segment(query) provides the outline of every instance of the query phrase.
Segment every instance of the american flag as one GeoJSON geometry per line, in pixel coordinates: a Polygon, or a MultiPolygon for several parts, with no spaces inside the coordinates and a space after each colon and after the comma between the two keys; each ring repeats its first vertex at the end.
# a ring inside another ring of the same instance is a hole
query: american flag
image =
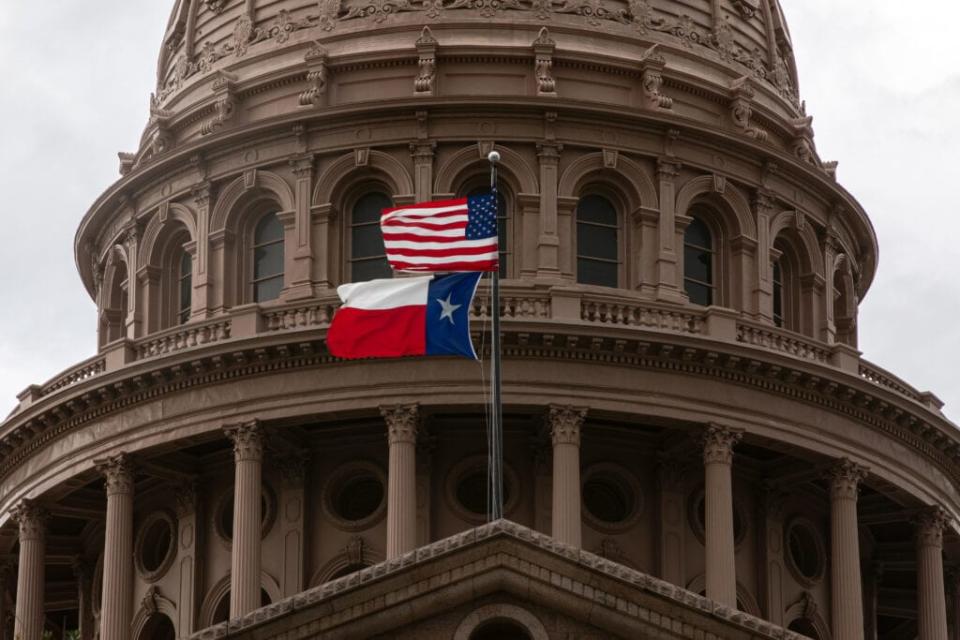
{"type": "Polygon", "coordinates": [[[392,269],[400,271],[498,271],[497,204],[493,193],[452,200],[420,203],[408,206],[384,209],[381,218],[381,228],[388,261],[392,269]]]}

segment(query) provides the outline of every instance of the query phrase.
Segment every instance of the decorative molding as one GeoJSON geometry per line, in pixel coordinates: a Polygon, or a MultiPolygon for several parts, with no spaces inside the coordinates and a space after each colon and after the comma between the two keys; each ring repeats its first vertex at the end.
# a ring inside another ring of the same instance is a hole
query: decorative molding
{"type": "Polygon", "coordinates": [[[219,70],[212,86],[212,90],[215,96],[214,108],[215,114],[213,118],[206,121],[201,125],[201,135],[210,135],[223,127],[225,123],[234,118],[239,105],[239,98],[237,94],[237,84],[238,77],[234,74],[219,70]]]}
{"type": "Polygon", "coordinates": [[[298,104],[303,107],[311,106],[316,107],[326,106],[328,82],[328,67],[329,61],[327,51],[319,43],[315,42],[305,55],[304,60],[307,65],[308,70],[306,78],[308,88],[298,96],[298,104]]]}
{"type": "Polygon", "coordinates": [[[104,477],[107,496],[118,494],[132,494],[134,490],[134,479],[133,466],[129,457],[125,454],[120,454],[112,457],[95,461],[97,471],[104,477]]]}
{"type": "Polygon", "coordinates": [[[827,471],[826,475],[830,482],[831,499],[856,499],[859,491],[860,482],[868,475],[868,468],[857,464],[846,458],[843,458],[827,471]]]}
{"type": "Polygon", "coordinates": [[[655,111],[672,110],[673,100],[662,94],[663,72],[666,66],[666,59],[656,51],[659,45],[653,44],[643,55],[641,59],[641,81],[646,107],[655,111]]]}
{"type": "Polygon", "coordinates": [[[265,433],[258,420],[254,420],[244,423],[224,426],[223,430],[226,436],[233,442],[235,461],[262,461],[265,441],[265,433]]]}
{"type": "Polygon", "coordinates": [[[921,547],[930,546],[942,548],[943,544],[943,533],[949,526],[952,519],[947,511],[938,505],[924,508],[918,515],[915,520],[916,526],[917,544],[921,547]]]}
{"type": "Polygon", "coordinates": [[[380,412],[386,423],[388,432],[388,442],[392,445],[398,443],[416,443],[419,420],[419,404],[380,406],[380,412]]]}
{"type": "Polygon", "coordinates": [[[553,55],[557,45],[550,36],[547,27],[542,27],[532,45],[535,56],[535,77],[537,85],[537,96],[557,97],[556,82],[552,74],[553,55]]]}
{"type": "Polygon", "coordinates": [[[755,90],[749,77],[744,76],[731,82],[730,99],[730,114],[735,127],[743,134],[760,142],[766,141],[768,137],[767,132],[751,124],[752,110],[753,101],[755,96],[755,90]]]}
{"type": "Polygon", "coordinates": [[[418,54],[418,74],[414,81],[414,94],[418,96],[433,96],[437,70],[437,53],[438,43],[428,26],[424,26],[419,37],[416,42],[416,47],[418,54]]]}
{"type": "Polygon", "coordinates": [[[569,406],[552,405],[548,406],[547,422],[553,446],[563,444],[580,445],[580,439],[581,429],[588,411],[588,408],[569,406]]]}
{"type": "Polygon", "coordinates": [[[703,454],[704,464],[719,464],[732,465],[733,447],[742,439],[743,431],[716,424],[710,424],[700,437],[700,442],[703,448],[703,454]]]}
{"type": "Polygon", "coordinates": [[[10,511],[10,516],[19,526],[19,537],[20,541],[32,540],[41,541],[45,539],[47,526],[50,515],[48,511],[32,500],[25,499],[16,504],[10,511]]]}

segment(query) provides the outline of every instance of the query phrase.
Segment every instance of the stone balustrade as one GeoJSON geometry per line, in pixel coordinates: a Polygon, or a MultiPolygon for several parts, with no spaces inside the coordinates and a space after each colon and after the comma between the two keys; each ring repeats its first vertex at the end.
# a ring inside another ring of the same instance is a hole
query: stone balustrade
{"type": "MultiPolygon", "coordinates": [[[[798,359],[843,370],[890,392],[938,412],[944,404],[932,393],[919,391],[887,371],[860,358],[859,352],[844,345],[830,345],[795,333],[742,318],[735,311],[719,308],[681,307],[644,300],[632,299],[568,287],[538,288],[527,286],[506,286],[501,293],[501,315],[505,321],[542,321],[573,322],[585,328],[595,325],[688,335],[742,344],[798,359]]],[[[137,362],[231,340],[240,340],[271,333],[323,329],[328,327],[340,303],[333,291],[307,302],[262,306],[254,304],[240,306],[215,319],[179,326],[135,341],[121,340],[109,345],[99,354],[61,373],[42,385],[32,385],[18,396],[21,410],[47,396],[99,375],[137,362]]],[[[470,316],[480,321],[488,318],[490,297],[487,283],[482,283],[473,302],[470,316]]]]}

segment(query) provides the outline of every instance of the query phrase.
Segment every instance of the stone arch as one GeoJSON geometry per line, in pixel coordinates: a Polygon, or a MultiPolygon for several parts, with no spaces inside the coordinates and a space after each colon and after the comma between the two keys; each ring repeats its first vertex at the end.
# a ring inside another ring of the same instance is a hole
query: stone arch
{"type": "Polygon", "coordinates": [[[164,233],[174,226],[173,222],[180,222],[187,230],[191,241],[196,242],[198,238],[196,215],[191,209],[184,205],[177,203],[169,203],[166,220],[162,220],[159,211],[152,217],[146,226],[142,238],[138,254],[139,268],[156,262],[156,250],[164,233]]]}
{"type": "Polygon", "coordinates": [[[618,157],[614,166],[607,166],[604,161],[604,154],[600,152],[584,154],[568,166],[560,177],[558,185],[558,197],[576,197],[586,179],[596,175],[601,182],[605,176],[614,176],[621,178],[615,182],[631,199],[630,205],[635,210],[641,206],[651,209],[659,209],[659,203],[656,188],[651,178],[638,163],[627,157],[618,157]]]}
{"type": "Polygon", "coordinates": [[[358,552],[352,550],[349,546],[320,567],[312,576],[308,584],[312,588],[328,582],[340,571],[352,565],[359,564],[370,566],[377,564],[385,560],[385,555],[380,550],[369,548],[364,541],[358,552]]]}
{"type": "MultiPolygon", "coordinates": [[[[487,162],[481,151],[480,142],[463,148],[456,152],[438,168],[434,183],[434,193],[442,194],[455,193],[458,177],[479,163],[487,162]]],[[[493,148],[501,154],[500,166],[514,181],[517,194],[534,194],[539,193],[538,179],[535,172],[519,153],[513,150],[496,144],[493,148]]]]}
{"type": "Polygon", "coordinates": [[[147,640],[146,636],[142,636],[147,624],[155,614],[164,615],[169,619],[178,635],[177,622],[178,618],[176,605],[172,601],[160,594],[156,587],[151,587],[148,591],[135,615],[131,626],[132,636],[135,640],[147,640]]]}
{"type": "Polygon", "coordinates": [[[715,200],[727,206],[721,208],[733,216],[729,220],[733,238],[741,235],[756,241],[757,235],[756,225],[748,199],[738,188],[728,182],[719,186],[715,176],[705,175],[689,180],[681,189],[677,196],[675,212],[679,215],[685,215],[697,198],[706,195],[713,196],[715,200]]]}
{"type": "Polygon", "coordinates": [[[810,593],[804,592],[798,600],[787,608],[784,614],[784,629],[788,628],[790,624],[798,620],[803,619],[807,620],[816,630],[820,640],[832,640],[832,635],[829,626],[817,610],[817,606],[813,597],[810,593]]]}
{"type": "MultiPolygon", "coordinates": [[[[213,617],[217,606],[225,595],[229,593],[231,585],[231,577],[229,573],[219,580],[208,592],[204,598],[200,608],[199,618],[201,627],[211,626],[213,617]]],[[[267,593],[273,604],[282,598],[282,593],[278,582],[269,574],[265,571],[261,571],[261,589],[267,593]]]]}
{"type": "MultiPolygon", "coordinates": [[[[738,581],[736,584],[736,594],[738,602],[744,607],[744,612],[757,617],[763,617],[758,603],[751,593],[738,581]]],[[[705,574],[702,573],[695,577],[687,584],[686,589],[694,593],[702,595],[705,593],[705,574]]]]}
{"type": "Polygon", "coordinates": [[[282,212],[293,211],[295,207],[295,197],[291,187],[282,177],[269,171],[253,170],[252,172],[238,177],[225,187],[220,193],[210,219],[210,234],[229,228],[234,218],[240,213],[238,205],[245,196],[252,190],[257,189],[276,200],[282,212]]]}
{"type": "Polygon", "coordinates": [[[809,222],[798,226],[798,212],[790,210],[780,212],[771,220],[770,229],[770,247],[773,247],[778,237],[788,229],[792,229],[802,245],[804,261],[804,270],[824,278],[823,258],[818,238],[809,222]]]}
{"type": "Polygon", "coordinates": [[[412,196],[415,191],[412,178],[407,168],[394,157],[382,151],[370,150],[368,154],[366,164],[360,165],[357,161],[356,153],[348,153],[342,156],[325,169],[317,180],[312,196],[312,202],[314,206],[331,202],[335,194],[342,190],[343,183],[357,172],[364,172],[372,170],[386,177],[388,184],[393,190],[393,196],[412,196]]]}
{"type": "Polygon", "coordinates": [[[453,640],[468,640],[473,632],[484,623],[496,620],[502,620],[514,622],[524,627],[534,640],[549,640],[549,636],[542,622],[532,613],[518,606],[510,604],[490,604],[481,607],[468,614],[461,622],[454,633],[453,640]]]}

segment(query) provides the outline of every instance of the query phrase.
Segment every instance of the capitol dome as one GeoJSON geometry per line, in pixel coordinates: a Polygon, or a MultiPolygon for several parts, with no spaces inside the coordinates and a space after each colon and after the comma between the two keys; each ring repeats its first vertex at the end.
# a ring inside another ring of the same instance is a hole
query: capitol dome
{"type": "Polygon", "coordinates": [[[836,164],[820,157],[799,88],[789,30],[777,0],[176,0],[163,40],[149,118],[136,150],[120,154],[120,176],[83,215],[75,240],[76,267],[97,309],[98,353],[19,395],[19,407],[0,426],[0,640],[41,640],[45,631],[92,640],[358,638],[687,638],[937,639],[960,632],[955,521],[960,514],[960,437],[937,397],[868,362],[857,348],[858,308],[875,275],[879,244],[866,211],[837,181],[836,164]],[[492,304],[484,282],[470,310],[482,363],[446,357],[343,361],[329,355],[325,336],[338,306],[337,285],[391,276],[377,222],[383,207],[463,196],[487,190],[490,151],[498,151],[505,486],[504,519],[488,523],[485,485],[492,304]]]}

